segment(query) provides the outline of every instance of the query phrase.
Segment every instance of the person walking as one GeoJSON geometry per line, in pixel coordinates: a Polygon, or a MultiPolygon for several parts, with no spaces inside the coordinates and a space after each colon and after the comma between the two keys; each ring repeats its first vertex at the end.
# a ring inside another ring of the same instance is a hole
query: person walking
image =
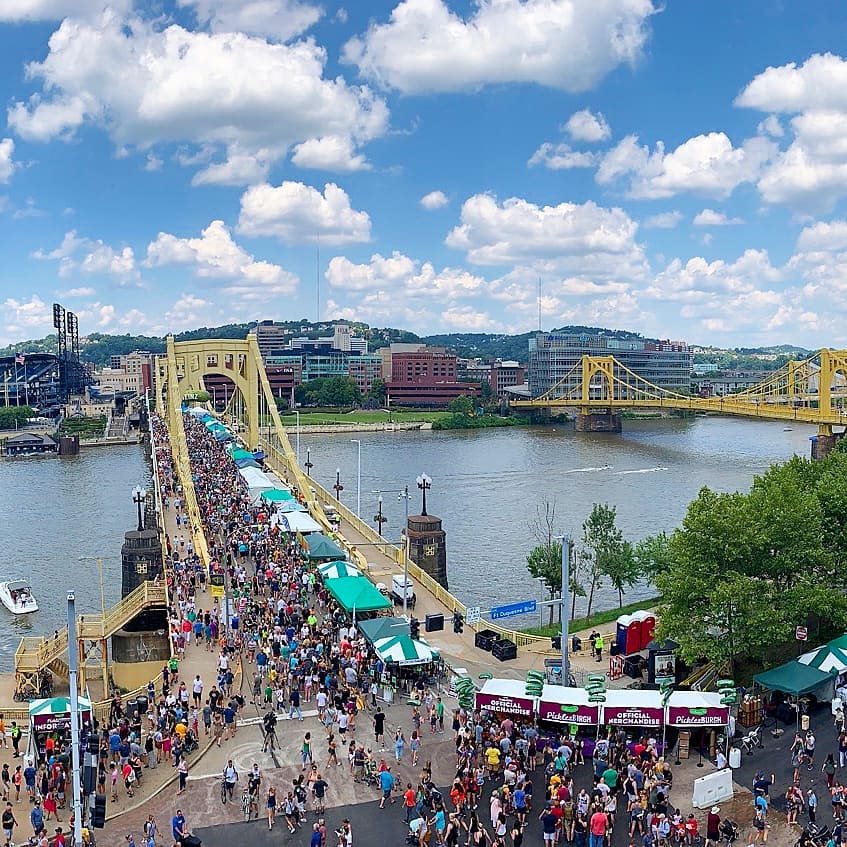
{"type": "Polygon", "coordinates": [[[306,731],[301,746],[301,761],[302,765],[301,770],[305,771],[307,763],[311,764],[313,761],[313,755],[311,737],[311,733],[306,731]]]}
{"type": "Polygon", "coordinates": [[[13,807],[11,803],[7,802],[6,807],[2,815],[2,827],[5,840],[5,847],[11,847],[12,843],[14,829],[18,824],[13,811],[13,807]]]}
{"type": "Polygon", "coordinates": [[[399,763],[401,762],[406,742],[402,729],[398,729],[395,734],[394,741],[395,760],[399,763]]]}
{"type": "Polygon", "coordinates": [[[268,789],[266,801],[268,826],[269,831],[272,830],[275,822],[276,808],[276,795],[275,788],[272,784],[268,789]]]}
{"type": "Polygon", "coordinates": [[[178,787],[177,796],[183,794],[186,788],[188,773],[188,764],[184,755],[180,757],[177,769],[179,782],[178,787]]]}

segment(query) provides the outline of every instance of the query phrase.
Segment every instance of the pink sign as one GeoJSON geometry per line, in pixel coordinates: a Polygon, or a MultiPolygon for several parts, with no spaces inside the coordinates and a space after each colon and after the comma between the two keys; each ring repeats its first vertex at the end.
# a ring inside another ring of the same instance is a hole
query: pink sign
{"type": "Polygon", "coordinates": [[[560,723],[587,725],[598,725],[599,707],[595,705],[573,705],[549,702],[542,700],[539,705],[539,719],[560,723]]]}
{"type": "Polygon", "coordinates": [[[729,707],[704,707],[700,708],[690,707],[668,706],[668,723],[672,726],[724,726],[728,724],[729,712],[729,707]]]}
{"type": "Polygon", "coordinates": [[[516,697],[503,695],[476,693],[476,710],[484,709],[488,711],[523,716],[532,716],[534,712],[534,702],[531,698],[516,697]]]}
{"type": "Polygon", "coordinates": [[[664,710],[660,707],[637,707],[615,706],[604,706],[604,722],[609,725],[640,727],[657,727],[662,725],[664,710]]]}

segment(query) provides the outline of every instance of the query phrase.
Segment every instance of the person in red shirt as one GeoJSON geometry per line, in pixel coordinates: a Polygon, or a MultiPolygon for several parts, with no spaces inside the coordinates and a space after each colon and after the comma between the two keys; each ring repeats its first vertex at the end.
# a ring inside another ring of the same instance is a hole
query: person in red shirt
{"type": "Polygon", "coordinates": [[[416,805],[416,793],[411,783],[407,783],[407,787],[403,795],[403,798],[405,810],[405,820],[408,824],[417,814],[416,805]]]}
{"type": "Polygon", "coordinates": [[[595,811],[590,818],[589,829],[590,834],[589,843],[589,847],[603,847],[608,826],[608,819],[605,813],[601,811],[595,811]]]}

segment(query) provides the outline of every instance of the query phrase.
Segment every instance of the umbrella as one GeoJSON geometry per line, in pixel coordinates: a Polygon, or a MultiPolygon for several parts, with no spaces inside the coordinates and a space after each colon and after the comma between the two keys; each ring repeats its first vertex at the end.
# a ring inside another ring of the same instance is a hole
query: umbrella
{"type": "Polygon", "coordinates": [[[438,658],[438,652],[424,641],[413,639],[405,634],[400,636],[393,636],[377,640],[374,644],[375,650],[382,659],[387,662],[396,662],[401,665],[408,665],[427,664],[438,658]]]}
{"type": "Polygon", "coordinates": [[[362,576],[361,572],[354,564],[344,561],[334,561],[319,565],[317,569],[324,580],[332,579],[349,576],[362,576]]]}

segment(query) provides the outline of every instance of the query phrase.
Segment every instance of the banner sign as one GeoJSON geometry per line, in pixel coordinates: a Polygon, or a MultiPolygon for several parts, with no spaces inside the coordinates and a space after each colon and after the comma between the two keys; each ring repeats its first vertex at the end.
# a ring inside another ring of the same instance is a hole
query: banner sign
{"type": "Polygon", "coordinates": [[[539,719],[560,723],[587,725],[597,725],[599,718],[599,707],[595,705],[573,705],[549,702],[542,700],[539,704],[539,719]]]}
{"type": "Polygon", "coordinates": [[[692,726],[696,727],[715,726],[724,726],[728,724],[729,712],[729,707],[706,707],[698,708],[690,707],[668,706],[668,725],[673,726],[692,726]]]}
{"type": "Polygon", "coordinates": [[[615,706],[605,705],[604,710],[604,722],[611,725],[637,727],[659,727],[663,724],[664,710],[660,707],[637,707],[615,706]]]}
{"type": "Polygon", "coordinates": [[[504,695],[478,693],[476,695],[476,710],[484,709],[491,712],[505,713],[522,716],[534,716],[534,700],[530,698],[516,697],[504,695]]]}
{"type": "MultiPolygon", "coordinates": [[[[70,713],[55,714],[33,715],[32,718],[34,731],[39,732],[52,732],[57,731],[70,730],[71,726],[71,720],[70,713]]],[[[82,726],[90,726],[91,722],[91,714],[89,710],[80,711],[80,718],[82,726]]]]}

